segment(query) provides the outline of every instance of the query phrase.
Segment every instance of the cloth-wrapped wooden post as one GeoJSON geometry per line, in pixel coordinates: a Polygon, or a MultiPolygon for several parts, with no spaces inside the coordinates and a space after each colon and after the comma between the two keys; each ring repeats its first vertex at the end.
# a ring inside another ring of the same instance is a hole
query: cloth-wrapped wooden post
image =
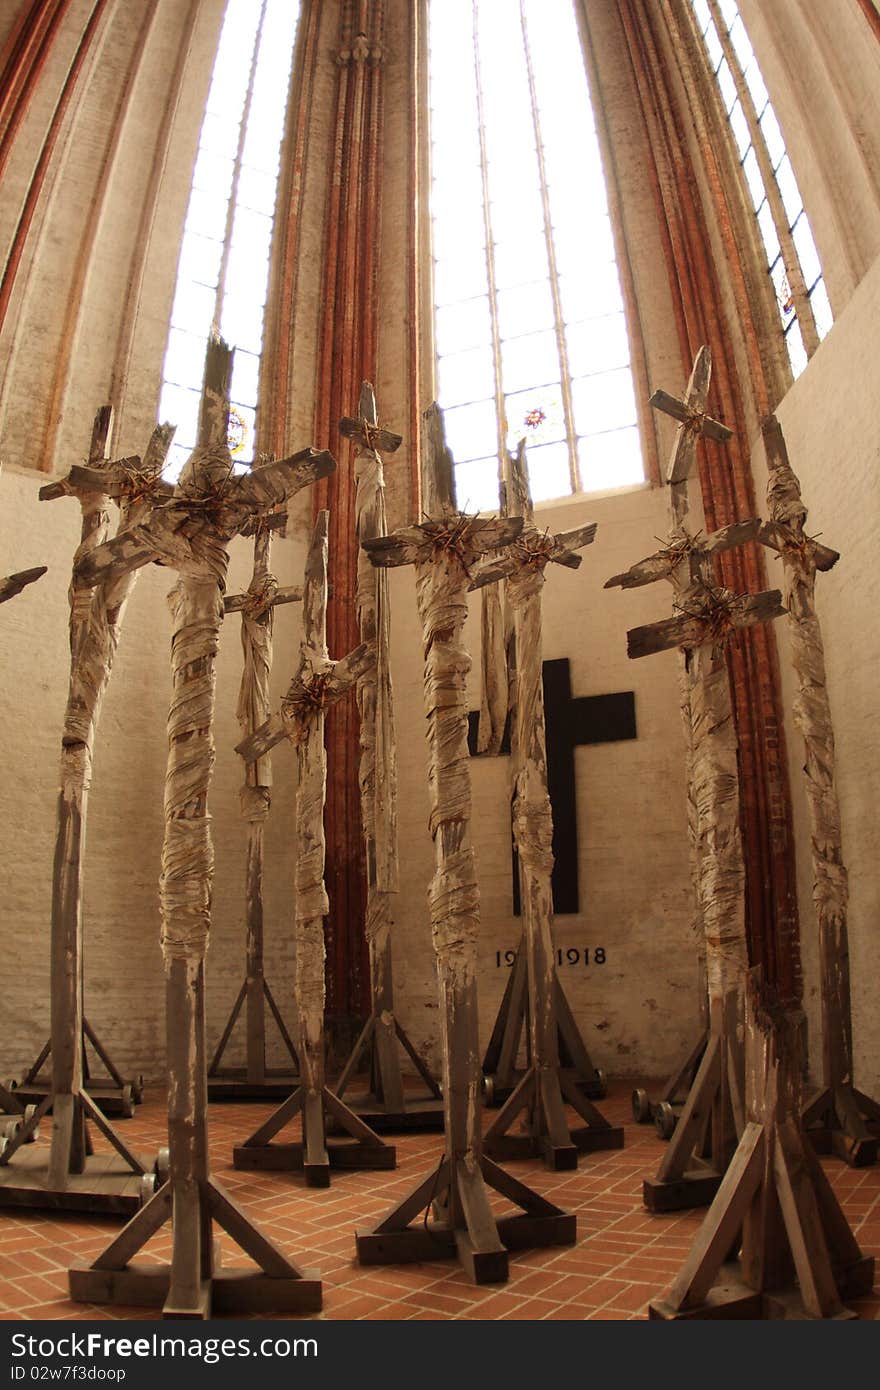
{"type": "MultiPolygon", "coordinates": [[[[362,1058],[369,1064],[369,1092],[350,1097],[348,1104],[376,1130],[443,1128],[443,1111],[439,1087],[395,1015],[392,940],[393,911],[398,886],[397,772],[392,690],[390,674],[390,613],[386,570],[372,566],[365,550],[359,549],[356,602],[360,639],[376,647],[376,663],[359,678],[357,693],[361,755],[359,777],[367,878],[366,929],[371,978],[371,1013],[333,1089],[341,1098],[362,1058]],[[397,1046],[402,1046],[429,1090],[429,1096],[405,1096],[397,1046]]],[[[397,451],[402,437],[379,426],[374,391],[370,382],[362,383],[358,417],[340,419],[340,433],[355,444],[356,513],[359,544],[385,535],[387,531],[382,454],[397,451]]]]}
{"type": "Polygon", "coordinates": [[[717,1191],[742,1127],[743,1065],[740,1041],[742,990],[747,963],[744,911],[744,869],[740,836],[737,749],[724,647],[733,630],[782,616],[781,596],[778,590],[737,597],[727,590],[699,580],[679,599],[684,615],[628,632],[628,653],[633,659],[677,646],[686,653],[692,730],[691,778],[699,828],[700,910],[705,933],[710,1037],[673,1138],[655,1177],[643,1183],[644,1200],[650,1210],[670,1210],[707,1204],[717,1191]]]}
{"type": "Polygon", "coordinates": [[[833,726],[827,686],[823,640],[815,602],[815,572],[831,570],[839,554],[805,533],[807,510],[802,499],[800,485],[790,463],[781,427],[774,415],[761,422],[769,472],[767,497],[769,518],[758,539],[782,555],[789,639],[798,688],[793,717],[805,744],[804,784],[810,818],[814,905],[818,930],[822,1013],[822,1089],[809,1103],[803,1117],[814,1143],[832,1150],[852,1166],[866,1166],[877,1161],[880,1104],[854,1086],[852,1027],[847,921],[848,879],[843,857],[840,812],[834,778],[835,758],[833,726]]]}
{"type": "Polygon", "coordinates": [[[77,497],[82,511],[81,539],[75,555],[70,595],[70,674],[63,729],[53,877],[50,966],[51,984],[51,1036],[22,1083],[19,1098],[36,1104],[29,1118],[7,1142],[0,1160],[0,1202],[120,1213],[133,1212],[152,1189],[154,1160],[134,1156],[108,1123],[87,1082],[84,1033],[110,1071],[110,1085],[96,1091],[108,1110],[113,1099],[122,1113],[133,1112],[132,1086],[122,1079],[83,1013],[83,953],[82,884],[89,792],[97,726],[120,635],[124,611],[136,578],[134,574],[107,576],[93,588],[81,577],[80,569],[104,542],[110,527],[109,501],[112,496],[120,507],[119,530],[138,523],[164,489],[160,474],[174,430],[168,425],[156,427],[145,455],[111,463],[107,453],[113,413],[107,405],[95,414],[88,465],[74,467],[66,478],[40,489],[42,501],[70,495],[77,497]],[[21,1146],[32,1136],[42,1115],[51,1108],[54,1119],[48,1169],[41,1166],[38,1154],[21,1155],[13,1170],[4,1171],[21,1146]],[[86,1120],[93,1120],[115,1150],[111,1160],[92,1159],[86,1120]],[[40,1086],[36,1073],[51,1052],[52,1080],[40,1086]]]}
{"type": "Polygon", "coordinates": [[[261,515],[336,466],[329,454],[308,450],[290,459],[263,465],[240,477],[234,475],[227,437],[232,352],[218,336],[212,334],[208,347],[197,444],[169,501],[157,504],[143,521],[95,550],[79,564],[80,581],[95,584],[157,560],[177,569],[180,576],[169,597],[172,614],[172,694],[168,720],[169,749],[165,788],[165,834],[160,882],[161,944],[165,967],[170,1177],[91,1267],[75,1266],[70,1272],[71,1295],[86,1302],[162,1303],[167,1317],[206,1318],[214,1311],[313,1311],[320,1306],[320,1282],[307,1279],[240,1211],[209,1172],[208,1151],[204,981],[211,912],[213,861],[208,796],[214,758],[214,668],[222,618],[228,542],[261,515]],[[216,1220],[260,1266],[261,1272],[215,1270],[211,1220],[216,1220]],[[170,1264],[136,1266],[130,1259],[171,1216],[172,1254],[170,1264]]]}
{"type": "MultiPolygon", "coordinates": [[[[659,389],[652,394],[649,402],[658,410],[679,420],[666,472],[669,504],[669,534],[663,550],[627,573],[608,580],[605,587],[632,587],[661,578],[668,580],[677,599],[697,577],[701,566],[707,578],[711,578],[711,560],[708,553],[702,556],[693,552],[693,537],[688,528],[689,504],[689,483],[695,463],[697,439],[704,437],[723,444],[733,436],[730,429],[706,413],[711,373],[711,352],[705,344],[698,350],[682,401],[659,389]]],[[[668,1140],[674,1131],[681,1103],[685,1101],[695,1078],[708,1038],[708,994],[706,980],[705,938],[700,909],[699,831],[693,791],[692,763],[693,753],[689,682],[684,655],[679,666],[680,707],[685,747],[688,843],[693,909],[693,929],[699,969],[699,998],[702,1027],[690,1050],[653,1103],[644,1089],[634,1090],[631,1101],[635,1120],[641,1123],[653,1119],[660,1135],[668,1140]]]]}
{"type": "Polygon", "coordinates": [[[542,1156],[555,1170],[577,1167],[577,1153],[623,1146],[623,1128],[613,1127],[560,1067],[556,999],[558,986],[552,937],[553,902],[551,885],[553,820],[547,781],[547,758],[542,679],[542,597],[546,566],[551,562],[577,569],[582,557],[575,552],[595,539],[595,522],[554,537],[535,528],[525,455],[525,441],[521,441],[517,454],[509,460],[505,491],[508,515],[524,519],[522,535],[497,559],[487,559],[477,568],[469,587],[478,590],[504,579],[512,612],[517,663],[516,698],[517,722],[513,742],[514,764],[513,834],[518,853],[524,933],[520,949],[526,956],[531,1049],[528,1068],[484,1135],[484,1149],[495,1158],[542,1156]],[[565,1111],[566,1099],[585,1123],[572,1131],[565,1111]],[[510,1135],[510,1125],[526,1109],[525,1133],[510,1135]]]}
{"type": "Polygon", "coordinates": [[[307,561],[303,603],[303,633],[299,668],[284,699],[280,713],[266,720],[254,734],[236,749],[251,765],[285,736],[295,745],[298,771],[295,811],[297,831],[294,928],[294,997],[301,1084],[245,1142],[234,1149],[234,1166],[244,1169],[302,1170],[309,1186],[329,1186],[331,1166],[350,1169],[387,1169],[396,1166],[396,1149],[386,1144],[326,1086],[324,1066],[325,947],[323,922],[329,907],[324,879],[325,857],[324,812],[327,772],[324,732],[325,708],[353,690],[358,680],[377,663],[373,645],[362,644],[338,663],[330,660],[326,638],[328,511],[319,512],[307,561]],[[302,1143],[272,1143],[274,1137],[300,1113],[302,1117],[302,1143]],[[327,1115],[350,1136],[346,1139],[327,1139],[327,1115]]]}
{"type": "MultiPolygon", "coordinates": [[[[241,792],[241,812],[247,828],[245,892],[246,941],[246,974],[208,1068],[208,1099],[285,1097],[297,1082],[298,1060],[292,1039],[265,975],[263,904],[264,827],[270,810],[272,777],[269,755],[245,764],[245,780],[241,792]],[[242,1007],[245,1013],[246,1061],[244,1068],[224,1066],[222,1060],[242,1007]],[[266,1004],[272,1014],[291,1064],[270,1069],[266,1055],[266,1004]]],[[[303,595],[299,586],[279,586],[269,567],[272,531],[286,521],[285,512],[258,519],[254,526],[254,560],[252,578],[246,593],[224,596],[224,613],[240,613],[243,666],[236,714],[244,738],[253,734],[269,715],[269,681],[271,669],[273,620],[276,606],[299,601],[303,595]]]]}
{"type": "Polygon", "coordinates": [[[569,1243],[575,1239],[575,1221],[500,1169],[482,1152],[476,970],[479,899],[470,829],[471,803],[467,740],[467,676],[471,662],[461,636],[466,618],[468,574],[480,555],[513,541],[522,530],[522,518],[494,520],[468,516],[455,509],[452,457],[445,445],[440,409],[434,404],[423,416],[421,471],[423,522],[364,544],[372,562],[380,566],[414,564],[425,661],[425,701],[429,763],[430,821],[435,869],[427,892],[440,989],[440,1031],[445,1119],[445,1155],[439,1166],[371,1230],[358,1233],[357,1250],[361,1263],[389,1263],[457,1255],[476,1283],[507,1278],[506,1240],[517,1248],[529,1244],[569,1243]],[[486,1183],[522,1208],[525,1213],[496,1221],[489,1204],[486,1183]],[[439,1220],[415,1226],[409,1222],[434,1202],[439,1220]]]}
{"type": "Polygon", "coordinates": [[[651,1304],[650,1317],[657,1319],[855,1318],[844,1307],[844,1300],[871,1292],[875,1259],[863,1255],[801,1124],[802,1053],[803,1021],[800,1011],[780,1009],[773,990],[763,985],[760,969],[750,972],[746,994],[745,1041],[745,1121],[739,1145],[680,1272],[665,1295],[651,1304]]]}
{"type": "Polygon", "coordinates": [[[672,585],[677,617],[629,633],[629,655],[635,657],[677,646],[681,649],[680,704],[685,730],[687,816],[691,875],[695,888],[695,910],[704,944],[699,971],[708,988],[704,1014],[707,1030],[670,1081],[655,1108],[644,1093],[634,1094],[634,1111],[654,1110],[659,1132],[673,1140],[655,1178],[644,1182],[644,1199],[650,1210],[668,1210],[705,1204],[713,1198],[742,1126],[741,985],[747,959],[742,849],[740,840],[736,735],[724,655],[725,641],[733,629],[780,614],[779,591],[739,597],[714,584],[714,556],[759,536],[759,519],[736,522],[705,537],[688,529],[688,479],[694,463],[696,438],[702,433],[722,443],[731,432],[704,413],[711,365],[706,348],[698,352],[683,403],[656,391],[651,401],[680,420],[666,476],[670,487],[670,533],[663,548],[605,583],[629,589],[664,579],[672,585]],[[688,1088],[677,1128],[672,1103],[686,1084],[688,1088]]]}
{"type": "Polygon", "coordinates": [[[657,391],[651,402],[680,420],[667,471],[670,488],[670,535],[662,549],[607,581],[605,587],[636,588],[662,579],[671,582],[677,617],[630,631],[627,654],[634,658],[678,646],[682,654],[680,704],[684,722],[691,876],[696,886],[696,910],[703,935],[708,996],[708,1031],[670,1082],[658,1107],[659,1126],[671,1117],[671,1100],[688,1077],[693,1077],[673,1139],[655,1178],[644,1181],[645,1204],[654,1212],[703,1205],[715,1195],[742,1126],[741,990],[746,962],[744,878],[738,795],[737,744],[724,651],[729,632],[781,614],[779,591],[737,596],[714,583],[714,556],[759,537],[759,518],[732,523],[705,537],[688,529],[688,478],[694,465],[696,437],[702,434],[724,443],[731,431],[705,414],[710,372],[709,350],[702,347],[697,355],[683,403],[657,391]]]}

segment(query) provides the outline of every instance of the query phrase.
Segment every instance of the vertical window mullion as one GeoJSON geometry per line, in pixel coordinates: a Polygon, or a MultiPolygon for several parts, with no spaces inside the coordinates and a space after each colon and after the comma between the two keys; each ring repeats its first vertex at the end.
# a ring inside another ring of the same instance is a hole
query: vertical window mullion
{"type": "Polygon", "coordinates": [[[485,248],[495,390],[496,424],[498,452],[498,470],[499,490],[502,477],[503,460],[506,449],[505,428],[506,416],[502,381],[500,337],[496,295],[496,273],[490,209],[484,106],[481,74],[477,0],[472,0],[473,38],[476,96],[485,239],[485,248]]]}
{"type": "Polygon", "coordinates": [[[260,16],[257,24],[249,71],[247,88],[239,131],[239,136],[233,164],[233,174],[223,237],[223,247],[218,275],[218,281],[215,299],[215,322],[219,326],[221,320],[227,273],[231,251],[232,230],[238,199],[238,194],[248,122],[253,99],[258,56],[268,0],[262,0],[260,16]]]}
{"type": "Polygon", "coordinates": [[[800,328],[807,356],[811,356],[820,343],[807,287],[794,243],[788,218],[754,103],[717,0],[707,0],[723,52],[729,66],[748,128],[752,145],[764,185],[765,192],[781,250],[782,259],[795,307],[795,315],[800,328]]]}
{"type": "Polygon", "coordinates": [[[572,489],[573,494],[582,491],[574,423],[570,375],[549,201],[549,197],[531,52],[525,10],[520,0],[520,10],[533,125],[535,138],[545,236],[548,258],[549,276],[560,370],[561,391],[572,489]]]}

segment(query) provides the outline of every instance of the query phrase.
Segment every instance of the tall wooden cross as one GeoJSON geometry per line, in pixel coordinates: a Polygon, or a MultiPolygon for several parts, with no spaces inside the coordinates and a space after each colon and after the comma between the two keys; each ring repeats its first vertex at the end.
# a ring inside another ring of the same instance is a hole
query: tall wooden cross
{"type": "Polygon", "coordinates": [[[654,1211],[704,1204],[715,1195],[742,1126],[741,994],[747,962],[744,911],[744,869],[739,828],[737,746],[724,649],[732,631],[782,614],[780,592],[736,595],[714,583],[714,556],[758,536],[761,523],[756,519],[738,522],[705,537],[688,529],[688,479],[694,463],[696,436],[704,432],[720,440],[731,433],[704,414],[712,362],[707,347],[698,352],[683,403],[658,392],[651,400],[680,420],[667,473],[670,490],[670,535],[661,550],[607,581],[606,586],[636,587],[665,578],[673,586],[675,617],[628,632],[628,655],[634,658],[677,647],[683,654],[680,674],[682,715],[685,727],[689,850],[697,913],[705,946],[707,981],[707,1042],[672,1143],[654,1178],[644,1182],[644,1201],[654,1211]],[[699,1139],[710,1165],[696,1177],[691,1169],[692,1152],[699,1139]]]}
{"type": "Polygon", "coordinates": [[[346,695],[376,662],[375,646],[363,642],[346,657],[334,662],[328,654],[326,629],[329,512],[320,511],[307,560],[303,605],[303,633],[299,666],[278,713],[268,718],[252,736],[238,745],[237,751],[251,765],[286,736],[295,745],[298,773],[295,814],[297,830],[294,930],[294,982],[301,1084],[250,1137],[233,1151],[237,1168],[302,1169],[309,1186],[329,1186],[331,1166],[380,1170],[395,1167],[396,1153],[326,1087],[324,1058],[325,954],[324,919],[329,909],[324,879],[325,857],[324,813],[327,767],[324,739],[325,709],[346,695]],[[274,1136],[300,1113],[303,1132],[302,1143],[272,1144],[274,1136]],[[346,1140],[327,1140],[327,1115],[352,1138],[346,1140]]]}
{"type": "Polygon", "coordinates": [[[577,1152],[622,1146],[623,1128],[613,1128],[560,1068],[556,1003],[559,991],[552,937],[553,818],[549,793],[542,676],[542,595],[547,564],[554,563],[577,569],[583,559],[577,552],[595,539],[595,522],[555,536],[539,532],[535,525],[523,439],[515,456],[509,459],[506,483],[507,515],[524,519],[523,531],[505,553],[480,565],[468,586],[473,590],[506,579],[506,593],[513,615],[516,662],[516,719],[514,743],[513,832],[518,854],[524,929],[520,950],[526,955],[531,1049],[529,1066],[484,1136],[484,1146],[494,1157],[542,1156],[551,1168],[577,1167],[577,1152]],[[586,1124],[572,1131],[564,1109],[567,1100],[586,1124]],[[507,1131],[523,1110],[527,1111],[525,1134],[512,1136],[507,1131]]]}
{"type": "MultiPolygon", "coordinates": [[[[295,1083],[298,1063],[295,1047],[265,975],[263,905],[264,830],[271,803],[272,771],[269,756],[245,764],[245,780],[241,792],[241,811],[248,833],[245,884],[246,968],[244,979],[208,1068],[208,1099],[284,1096],[295,1083]],[[245,1011],[246,1059],[244,1070],[222,1066],[223,1055],[243,1006],[245,1011]],[[290,1065],[269,1069],[266,1056],[266,1004],[272,1015],[290,1059],[290,1065]]],[[[243,737],[252,735],[269,715],[269,682],[272,659],[272,633],[275,608],[302,599],[300,586],[279,586],[270,569],[272,531],[286,522],[286,513],[282,512],[255,520],[253,574],[246,593],[224,596],[224,614],[240,613],[243,666],[236,713],[243,737]]]]}
{"type": "Polygon", "coordinates": [[[366,929],[371,975],[371,1012],[334,1088],[341,1098],[365,1052],[369,1063],[370,1084],[368,1094],[352,1098],[349,1104],[375,1128],[413,1127],[430,1128],[442,1127],[443,1115],[439,1087],[396,1017],[394,1005],[392,940],[393,908],[398,888],[397,766],[389,650],[390,620],[387,571],[373,566],[362,543],[387,535],[382,452],[395,453],[402,438],[379,425],[373,386],[362,383],[357,418],[342,417],[339,432],[355,444],[356,513],[359,548],[356,605],[361,640],[376,646],[376,664],[361,675],[357,691],[359,716],[361,817],[364,837],[367,882],[366,929]],[[399,1062],[398,1043],[403,1047],[430,1091],[430,1099],[405,1096],[399,1062]]]}
{"type": "Polygon", "coordinates": [[[851,1001],[847,923],[848,879],[843,857],[840,811],[834,779],[835,763],[834,737],[820,621],[815,604],[815,572],[831,570],[839,553],[805,533],[807,510],[802,499],[800,485],[790,463],[781,427],[774,415],[761,422],[769,469],[768,488],[769,519],[758,538],[781,555],[792,660],[800,693],[794,703],[794,721],[805,743],[804,783],[810,818],[814,905],[818,927],[822,1016],[823,1086],[804,1111],[805,1124],[819,1126],[829,1135],[835,1152],[854,1166],[865,1166],[877,1160],[880,1104],[854,1086],[851,1001]]]}
{"type": "Polygon", "coordinates": [[[477,991],[477,945],[479,897],[470,831],[471,798],[467,743],[466,677],[472,663],[461,638],[467,614],[467,586],[479,556],[514,541],[522,530],[522,518],[488,519],[461,514],[455,505],[452,455],[446,447],[440,410],[435,403],[423,415],[421,470],[423,522],[363,543],[373,563],[382,566],[414,565],[424,651],[431,829],[435,868],[428,892],[434,948],[438,966],[446,1153],[441,1164],[370,1231],[357,1234],[357,1253],[362,1264],[457,1255],[476,1283],[507,1278],[506,1230],[518,1245],[573,1241],[575,1221],[503,1172],[482,1152],[477,991]],[[527,1212],[496,1223],[489,1204],[487,1182],[527,1212]],[[433,1225],[410,1226],[410,1220],[433,1203],[443,1216],[433,1225]]]}
{"type": "MultiPolygon", "coordinates": [[[[722,528],[716,535],[716,545],[689,530],[690,482],[696,460],[696,442],[703,437],[723,444],[733,436],[729,428],[707,414],[706,409],[711,378],[711,352],[705,345],[698,349],[682,400],[658,389],[649,401],[658,410],[679,420],[666,471],[669,506],[669,532],[664,548],[623,574],[607,580],[605,587],[635,587],[663,578],[671,584],[676,599],[702,577],[711,582],[715,550],[755,536],[754,523],[746,523],[745,530],[722,528]]],[[[653,1117],[663,1138],[670,1138],[678,1118],[672,1104],[680,1100],[682,1085],[687,1089],[693,1081],[708,1039],[708,996],[706,978],[705,937],[700,908],[699,836],[691,770],[693,752],[689,689],[685,660],[679,666],[680,704],[685,750],[689,866],[692,890],[692,927],[699,965],[700,1034],[683,1062],[676,1069],[654,1104],[644,1090],[633,1091],[633,1112],[639,1123],[653,1117]]]]}
{"type": "MultiPolygon", "coordinates": [[[[84,1085],[84,1031],[88,1034],[114,1075],[114,1069],[83,1013],[82,875],[93,752],[100,710],[118,644],[124,610],[135,582],[134,575],[105,575],[97,585],[86,583],[80,571],[105,541],[110,526],[109,499],[113,496],[120,508],[118,534],[139,523],[165,489],[160,473],[175,429],[167,424],[155,428],[145,455],[111,462],[108,456],[113,411],[105,405],[96,414],[87,466],[74,466],[67,477],[40,489],[41,500],[74,495],[82,511],[81,541],[75,555],[70,595],[70,661],[69,686],[62,733],[61,782],[57,811],[51,919],[51,1035],[26,1083],[51,1050],[52,1076],[45,1093],[38,1096],[32,1126],[52,1107],[53,1123],[48,1168],[32,1188],[38,1203],[51,1191],[55,1204],[100,1211],[118,1209],[119,1187],[131,1188],[131,1175],[147,1177],[146,1167],[115,1134],[84,1085]],[[99,1159],[91,1163],[86,1118],[92,1119],[114,1148],[118,1172],[99,1159]],[[80,1175],[75,1196],[68,1197],[70,1175],[80,1175]]],[[[0,1160],[5,1165],[30,1135],[26,1122],[0,1160]]],[[[13,1197],[7,1182],[0,1184],[0,1203],[13,1197]]]]}
{"type": "Polygon", "coordinates": [[[221,624],[229,540],[261,516],[336,467],[331,455],[310,449],[236,477],[227,441],[232,350],[213,332],[208,345],[197,445],[183,469],[172,497],[153,506],[143,521],[81,558],[77,575],[82,584],[99,584],[157,560],[178,570],[179,578],[170,595],[172,618],[172,696],[168,722],[169,753],[165,789],[165,832],[160,883],[161,941],[166,977],[166,1001],[170,1178],[91,1267],[76,1267],[70,1275],[72,1297],[92,1302],[130,1302],[135,1288],[140,1302],[164,1303],[165,1317],[209,1317],[213,1292],[228,1310],[247,1307],[281,1311],[313,1311],[320,1306],[320,1282],[303,1279],[297,1269],[240,1211],[209,1172],[205,1032],[205,962],[211,918],[213,859],[208,798],[214,755],[215,662],[221,624]],[[261,1267],[262,1274],[224,1272],[215,1276],[212,1219],[217,1221],[261,1267]],[[171,1264],[152,1266],[147,1277],[130,1259],[172,1215],[171,1264]]]}

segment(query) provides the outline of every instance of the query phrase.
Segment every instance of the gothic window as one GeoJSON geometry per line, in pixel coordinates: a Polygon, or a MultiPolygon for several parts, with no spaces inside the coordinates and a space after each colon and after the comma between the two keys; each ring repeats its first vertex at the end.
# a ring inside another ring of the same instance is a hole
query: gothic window
{"type": "Polygon", "coordinates": [[[235,348],[229,440],[235,462],[243,466],[253,461],[264,316],[283,126],[299,7],[293,0],[228,0],[200,137],[182,243],[165,360],[159,417],[178,423],[167,474],[175,479],[195,442],[206,343],[213,323],[235,348]]]}
{"type": "Polygon", "coordinates": [[[573,0],[435,0],[430,6],[429,48],[434,314],[439,404],[444,408],[447,441],[457,462],[456,486],[458,506],[471,511],[497,509],[499,459],[525,436],[535,501],[641,482],[644,476],[628,338],[601,157],[573,0]]]}
{"type": "Polygon", "coordinates": [[[778,308],[792,371],[797,377],[834,322],[818,255],[784,140],[735,0],[691,0],[693,12],[716,80],[738,152],[747,192],[754,208],[778,308]]]}

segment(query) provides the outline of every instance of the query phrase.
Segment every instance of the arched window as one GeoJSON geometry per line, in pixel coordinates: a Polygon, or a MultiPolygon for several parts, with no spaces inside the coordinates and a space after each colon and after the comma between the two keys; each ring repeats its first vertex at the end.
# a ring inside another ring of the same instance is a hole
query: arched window
{"type": "Polygon", "coordinates": [[[457,504],[472,511],[497,509],[499,457],[527,437],[533,494],[537,501],[640,482],[644,477],[628,339],[600,151],[573,0],[434,0],[430,6],[429,49],[435,326],[439,402],[443,408],[448,442],[457,462],[457,504]]]}
{"type": "Polygon", "coordinates": [[[783,136],[735,0],[691,0],[692,8],[721,97],[739,155],[743,176],[755,213],[778,306],[792,371],[796,378],[834,322],[821,266],[794,172],[786,151],[783,136]]]}
{"type": "Polygon", "coordinates": [[[264,317],[282,135],[299,6],[296,0],[228,0],[199,144],[180,255],[158,415],[178,424],[167,473],[175,479],[195,442],[206,343],[213,323],[236,350],[231,395],[230,444],[236,463],[245,466],[253,460],[264,317]]]}

